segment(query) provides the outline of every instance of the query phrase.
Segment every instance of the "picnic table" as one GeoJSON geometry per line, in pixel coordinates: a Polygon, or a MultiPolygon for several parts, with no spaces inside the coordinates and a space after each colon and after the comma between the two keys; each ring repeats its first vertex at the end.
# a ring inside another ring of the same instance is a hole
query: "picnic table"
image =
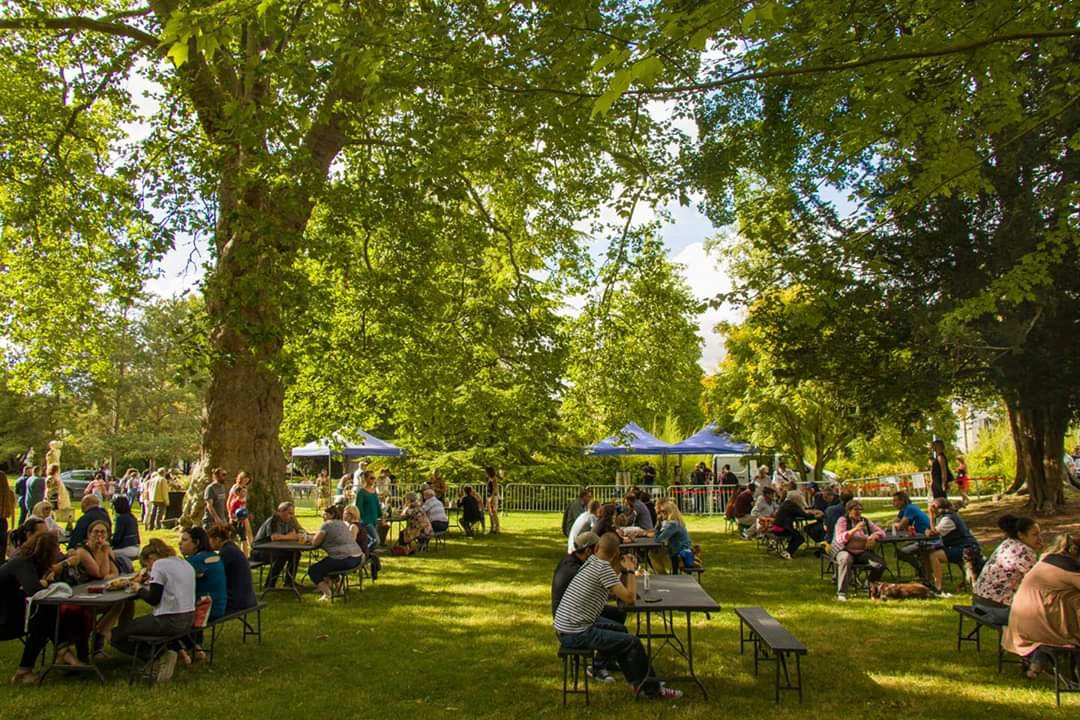
{"type": "Polygon", "coordinates": [[[618,602],[619,609],[636,615],[636,635],[645,640],[647,654],[651,667],[655,656],[667,646],[687,661],[688,676],[665,678],[673,680],[692,679],[698,686],[707,700],[707,692],[694,670],[691,613],[710,613],[720,611],[720,606],[691,575],[653,575],[648,577],[648,590],[645,589],[644,577],[637,580],[637,598],[633,606],[618,602]],[[675,619],[676,614],[684,615],[686,624],[685,643],[679,635],[675,619]],[[659,615],[660,625],[655,632],[653,626],[653,614],[659,615]],[[653,640],[662,640],[658,647],[654,651],[653,640]],[[645,632],[641,631],[642,615],[645,622],[645,632]]]}
{"type": "Polygon", "coordinates": [[[643,559],[645,564],[650,570],[654,570],[651,560],[650,551],[655,549],[666,548],[666,543],[657,541],[655,537],[640,537],[630,542],[622,542],[619,550],[623,553],[630,553],[638,557],[639,562],[643,559]]]}
{"type": "MultiPolygon", "coordinates": [[[[72,587],[72,596],[66,597],[55,595],[34,601],[38,605],[50,606],[71,605],[89,609],[94,616],[105,613],[116,605],[124,603],[137,597],[137,593],[127,588],[113,591],[92,592],[90,588],[104,588],[110,581],[95,581],[72,587]]],[[[52,661],[42,674],[39,681],[39,686],[53,669],[61,669],[67,672],[92,672],[96,674],[100,683],[104,684],[104,677],[94,660],[92,652],[88,664],[71,666],[57,662],[60,639],[60,613],[58,609],[54,629],[52,661]]]]}
{"type": "MultiPolygon", "coordinates": [[[[310,565],[310,555],[319,548],[307,542],[289,541],[270,541],[255,545],[253,549],[257,551],[273,554],[285,554],[294,555],[298,558],[301,553],[308,552],[310,565]]],[[[298,601],[301,601],[298,582],[290,559],[284,566],[282,574],[283,586],[279,588],[275,586],[263,588],[261,597],[271,591],[280,591],[291,590],[295,595],[298,601]]],[[[297,558],[297,570],[299,562],[297,558]]]]}
{"type": "Polygon", "coordinates": [[[887,532],[885,538],[877,540],[877,544],[885,546],[889,545],[893,546],[896,563],[896,571],[894,574],[890,568],[889,572],[898,580],[902,579],[901,547],[913,543],[928,543],[940,539],[934,536],[929,536],[924,534],[912,535],[904,533],[887,532]]]}

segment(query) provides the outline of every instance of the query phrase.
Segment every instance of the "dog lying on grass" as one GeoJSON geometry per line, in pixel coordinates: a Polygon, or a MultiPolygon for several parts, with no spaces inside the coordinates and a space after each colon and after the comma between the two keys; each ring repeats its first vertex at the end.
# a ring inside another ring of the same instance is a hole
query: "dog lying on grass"
{"type": "Polygon", "coordinates": [[[918,599],[931,599],[937,596],[933,590],[925,585],[917,582],[901,583],[874,582],[870,586],[869,594],[871,599],[885,601],[891,599],[895,600],[918,599]]]}

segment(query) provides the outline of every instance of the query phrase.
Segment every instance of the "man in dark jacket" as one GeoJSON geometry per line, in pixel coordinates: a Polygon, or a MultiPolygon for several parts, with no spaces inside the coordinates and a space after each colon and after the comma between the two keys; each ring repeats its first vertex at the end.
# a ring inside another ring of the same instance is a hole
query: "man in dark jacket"
{"type": "Polygon", "coordinates": [[[587,488],[583,488],[579,493],[579,496],[565,509],[562,521],[562,532],[564,537],[568,535],[570,528],[581,513],[587,510],[592,499],[591,491],[587,488]]]}
{"type": "Polygon", "coordinates": [[[73,550],[84,544],[87,539],[87,532],[90,525],[99,520],[105,522],[108,528],[108,535],[112,536],[112,522],[108,512],[100,504],[100,499],[95,495],[85,495],[81,501],[82,515],[77,522],[68,539],[68,549],[73,550]]]}

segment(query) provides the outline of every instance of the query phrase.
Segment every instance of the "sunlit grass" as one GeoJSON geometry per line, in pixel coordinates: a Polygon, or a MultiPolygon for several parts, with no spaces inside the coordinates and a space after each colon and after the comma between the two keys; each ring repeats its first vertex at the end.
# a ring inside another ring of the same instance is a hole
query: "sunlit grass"
{"type": "MultiPolygon", "coordinates": [[[[690,520],[694,541],[703,544],[707,569],[702,584],[724,608],[710,619],[694,616],[695,664],[711,695],[707,703],[691,685],[679,703],[633,702],[624,683],[595,687],[590,710],[576,697],[565,712],[561,707],[561,672],[550,622],[549,580],[564,546],[556,515],[506,515],[502,536],[468,539],[454,532],[446,551],[405,558],[384,557],[384,574],[345,605],[319,606],[309,592],[299,604],[287,594],[270,595],[263,646],[241,645],[236,627],[220,642],[215,666],[180,670],[169,687],[127,689],[125,659],[116,657],[105,665],[109,684],[103,688],[86,678],[50,678],[44,688],[0,687],[0,719],[78,717],[82,720],[115,719],[118,713],[152,714],[155,719],[221,716],[275,718],[293,714],[398,718],[443,713],[482,718],[557,716],[585,717],[792,718],[822,717],[971,718],[989,715],[1013,718],[1075,717],[1080,698],[1067,698],[1061,711],[1054,709],[1051,686],[1020,679],[1014,665],[997,674],[991,639],[981,654],[956,652],[954,600],[880,604],[861,599],[838,605],[831,584],[818,578],[818,561],[807,554],[787,563],[725,533],[719,519],[690,520]],[[730,608],[744,605],[763,605],[805,643],[811,652],[803,665],[807,699],[800,708],[791,694],[780,707],[773,705],[770,666],[755,679],[750,656],[738,656],[738,622],[730,608]]],[[[0,664],[12,674],[21,648],[17,642],[0,643],[0,664]]],[[[659,659],[659,671],[681,673],[670,654],[659,659]]],[[[309,514],[300,520],[313,529],[317,520],[309,514]]],[[[154,534],[175,542],[175,531],[154,534]]]]}

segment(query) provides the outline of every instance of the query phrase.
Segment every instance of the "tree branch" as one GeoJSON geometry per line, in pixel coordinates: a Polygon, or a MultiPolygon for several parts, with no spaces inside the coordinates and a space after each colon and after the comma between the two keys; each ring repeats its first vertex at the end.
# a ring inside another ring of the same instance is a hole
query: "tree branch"
{"type": "Polygon", "coordinates": [[[80,16],[68,16],[64,17],[28,17],[0,19],[0,30],[26,30],[45,29],[68,30],[92,32],[131,39],[143,46],[156,47],[161,43],[157,37],[137,28],[122,23],[80,16]]]}
{"type": "Polygon", "coordinates": [[[997,44],[1016,41],[1074,37],[1080,36],[1080,29],[1018,33],[986,37],[982,39],[935,49],[905,52],[831,64],[797,68],[782,68],[750,73],[735,74],[715,81],[649,89],[645,88],[628,91],[630,95],[669,95],[712,90],[738,83],[775,78],[838,72],[881,64],[911,60],[938,57],[966,52],[997,44]]]}

